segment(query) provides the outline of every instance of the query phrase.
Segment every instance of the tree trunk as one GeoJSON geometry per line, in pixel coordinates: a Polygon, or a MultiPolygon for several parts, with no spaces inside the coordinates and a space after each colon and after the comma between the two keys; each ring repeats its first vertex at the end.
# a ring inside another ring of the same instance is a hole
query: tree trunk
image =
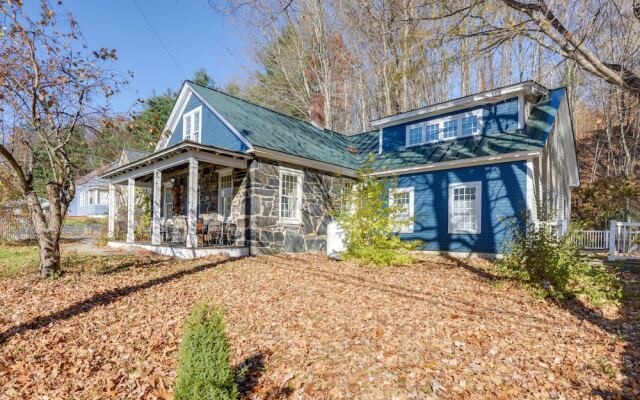
{"type": "Polygon", "coordinates": [[[60,261],[61,257],[60,252],[60,246],[59,239],[52,238],[50,233],[44,232],[38,235],[38,239],[40,251],[40,264],[39,269],[40,277],[45,278],[52,278],[58,276],[60,272],[60,261]]]}

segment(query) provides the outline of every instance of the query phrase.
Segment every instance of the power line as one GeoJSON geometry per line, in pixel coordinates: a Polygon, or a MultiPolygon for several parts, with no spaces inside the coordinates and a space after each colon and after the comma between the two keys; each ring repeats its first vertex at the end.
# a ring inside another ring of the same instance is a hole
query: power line
{"type": "Polygon", "coordinates": [[[139,5],[137,0],[134,0],[134,3],[143,17],[147,24],[162,46],[184,78],[187,78],[187,73],[186,75],[175,58],[156,30],[155,29],[150,21],[147,17],[140,5],[139,5]]]}

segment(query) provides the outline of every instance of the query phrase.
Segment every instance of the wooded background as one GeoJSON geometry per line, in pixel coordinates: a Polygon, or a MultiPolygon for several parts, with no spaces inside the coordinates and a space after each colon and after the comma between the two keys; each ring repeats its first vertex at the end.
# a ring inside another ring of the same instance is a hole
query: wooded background
{"type": "MultiPolygon", "coordinates": [[[[217,88],[231,94],[336,131],[351,134],[370,130],[371,120],[462,96],[527,80],[535,80],[548,87],[567,86],[578,143],[581,186],[573,195],[575,217],[593,226],[603,226],[609,218],[638,219],[640,206],[639,164],[640,122],[638,102],[640,98],[640,7],[631,0],[592,0],[576,1],[532,0],[526,1],[500,0],[430,1],[421,0],[374,1],[366,0],[234,0],[209,2],[212,8],[226,14],[248,34],[253,68],[246,73],[247,78],[217,88]]],[[[130,115],[104,116],[92,129],[75,129],[67,152],[78,176],[117,159],[123,147],[150,151],[159,137],[180,85],[177,81],[173,88],[163,89],[141,102],[130,115]]],[[[42,191],[49,176],[45,154],[34,145],[36,186],[42,191]]],[[[192,79],[202,84],[217,87],[205,70],[198,70],[192,79]]]]}

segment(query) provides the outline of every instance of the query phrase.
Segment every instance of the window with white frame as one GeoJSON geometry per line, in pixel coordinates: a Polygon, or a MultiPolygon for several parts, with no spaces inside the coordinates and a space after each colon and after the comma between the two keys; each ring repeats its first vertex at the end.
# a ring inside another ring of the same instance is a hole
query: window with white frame
{"type": "Polygon", "coordinates": [[[233,198],[233,178],[232,171],[228,171],[219,175],[219,209],[218,211],[221,218],[227,219],[231,217],[231,206],[233,198]]]}
{"type": "Polygon", "coordinates": [[[409,145],[418,145],[422,143],[423,141],[423,132],[422,127],[416,127],[409,130],[409,145]]]}
{"type": "Polygon", "coordinates": [[[94,189],[90,189],[88,193],[88,197],[89,205],[105,205],[109,202],[107,201],[108,197],[108,191],[95,188],[94,189]]]}
{"type": "Polygon", "coordinates": [[[352,203],[353,197],[354,185],[354,181],[350,180],[343,180],[341,184],[340,195],[340,212],[343,214],[349,213],[354,211],[354,206],[356,206],[352,203]]]}
{"type": "Polygon", "coordinates": [[[201,125],[202,107],[200,106],[195,109],[183,115],[183,139],[192,141],[200,143],[201,125]]]}
{"type": "Polygon", "coordinates": [[[482,130],[482,120],[483,110],[479,109],[449,116],[409,125],[406,127],[406,147],[410,147],[447,140],[452,140],[461,137],[471,136],[480,134],[482,130]]]}
{"type": "Polygon", "coordinates": [[[481,192],[482,186],[480,181],[476,182],[449,184],[449,233],[464,233],[477,234],[481,233],[481,192]]]}
{"type": "Polygon", "coordinates": [[[163,189],[163,213],[165,220],[173,217],[173,194],[171,190],[172,186],[171,182],[165,182],[163,189]]]}
{"type": "Polygon", "coordinates": [[[458,120],[456,119],[451,119],[453,120],[448,120],[443,122],[443,129],[442,133],[443,139],[448,139],[455,138],[457,135],[458,127],[457,129],[457,124],[458,120]]]}
{"type": "Polygon", "coordinates": [[[428,143],[437,142],[439,139],[439,124],[431,124],[425,126],[426,136],[425,140],[427,144],[428,143]]]}
{"type": "Polygon", "coordinates": [[[79,200],[80,206],[80,207],[84,207],[88,204],[86,204],[87,200],[86,197],[87,193],[86,192],[82,192],[81,191],[79,200]]]}
{"type": "Polygon", "coordinates": [[[462,117],[461,122],[461,136],[467,136],[474,135],[478,133],[478,115],[471,115],[466,117],[462,117]]]}
{"type": "Polygon", "coordinates": [[[280,222],[287,223],[301,223],[302,186],[302,182],[303,176],[302,171],[288,168],[281,167],[279,175],[280,187],[279,186],[280,200],[280,222]]]}
{"type": "Polygon", "coordinates": [[[398,232],[405,233],[413,233],[414,201],[414,187],[408,187],[406,188],[400,188],[390,189],[389,196],[389,205],[393,207],[398,206],[401,210],[398,218],[401,222],[400,226],[397,228],[398,232]]]}

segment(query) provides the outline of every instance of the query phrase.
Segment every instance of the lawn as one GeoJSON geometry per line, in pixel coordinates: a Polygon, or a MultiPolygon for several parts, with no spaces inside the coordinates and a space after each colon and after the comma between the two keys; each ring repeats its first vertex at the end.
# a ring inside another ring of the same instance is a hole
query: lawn
{"type": "MultiPolygon", "coordinates": [[[[636,296],[627,296],[620,307],[600,312],[578,302],[558,304],[539,298],[516,283],[494,276],[484,264],[471,264],[441,257],[429,258],[413,266],[380,269],[335,262],[319,255],[278,255],[229,261],[221,258],[181,262],[145,254],[121,256],[83,258],[59,279],[41,281],[32,274],[20,274],[0,281],[0,399],[47,398],[169,398],[175,377],[177,350],[184,319],[199,300],[208,299],[225,309],[234,364],[240,372],[240,387],[244,398],[303,398],[422,399],[435,395],[440,398],[593,398],[630,396],[637,389],[639,316],[636,296]]],[[[637,274],[621,274],[630,291],[637,290],[637,274]]]]}

